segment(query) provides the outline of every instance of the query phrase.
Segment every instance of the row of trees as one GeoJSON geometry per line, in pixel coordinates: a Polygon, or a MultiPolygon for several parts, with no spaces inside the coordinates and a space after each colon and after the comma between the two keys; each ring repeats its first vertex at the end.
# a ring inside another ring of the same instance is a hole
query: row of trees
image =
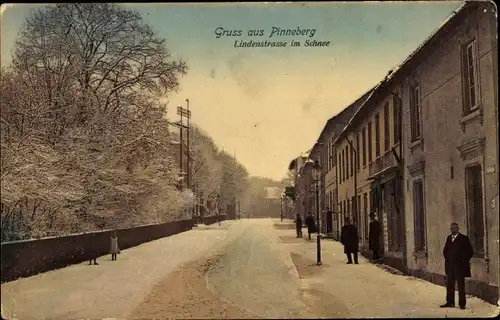
{"type": "MultiPolygon", "coordinates": [[[[6,241],[87,231],[103,228],[118,228],[143,224],[164,222],[184,218],[195,199],[189,191],[180,192],[177,188],[179,172],[170,144],[172,137],[166,116],[166,107],[160,99],[179,87],[179,78],[188,71],[185,61],[172,59],[165,43],[143,20],[137,12],[126,10],[116,4],[102,3],[97,4],[75,3],[48,6],[35,12],[26,21],[19,35],[11,65],[1,72],[0,91],[1,97],[1,197],[2,241],[6,241]]],[[[247,172],[234,158],[218,150],[207,134],[195,129],[195,183],[209,194],[216,192],[227,198],[238,195],[246,186],[247,172]]]]}
{"type": "Polygon", "coordinates": [[[199,191],[203,192],[204,200],[216,200],[218,195],[220,196],[219,200],[229,205],[235,199],[241,199],[245,193],[249,186],[249,174],[245,167],[226,151],[218,148],[212,138],[200,128],[194,126],[192,139],[194,156],[195,160],[193,166],[193,183],[199,191]]]}

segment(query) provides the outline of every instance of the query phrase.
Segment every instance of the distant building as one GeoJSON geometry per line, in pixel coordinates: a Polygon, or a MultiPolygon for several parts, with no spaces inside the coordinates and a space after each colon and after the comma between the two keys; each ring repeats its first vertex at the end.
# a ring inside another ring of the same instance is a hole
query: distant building
{"type": "Polygon", "coordinates": [[[343,220],[341,217],[341,207],[339,204],[339,197],[344,195],[339,193],[339,183],[338,178],[340,173],[338,172],[337,151],[334,142],[343,131],[353,116],[372,93],[372,88],[338,114],[328,120],[318,139],[313,151],[317,148],[320,154],[318,159],[312,157],[311,160],[319,160],[322,168],[321,191],[321,198],[320,198],[322,214],[322,232],[328,234],[332,234],[335,239],[339,239],[339,235],[343,220]],[[333,214],[326,214],[329,210],[333,214]]]}

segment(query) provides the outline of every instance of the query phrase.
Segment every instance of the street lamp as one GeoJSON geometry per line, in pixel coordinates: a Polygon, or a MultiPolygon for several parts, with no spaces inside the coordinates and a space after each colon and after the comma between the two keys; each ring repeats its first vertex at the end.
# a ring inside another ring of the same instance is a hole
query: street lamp
{"type": "Polygon", "coordinates": [[[321,176],[321,166],[318,160],[314,160],[314,165],[312,170],[313,176],[313,181],[315,182],[316,204],[316,210],[317,232],[317,265],[321,265],[322,264],[321,259],[321,240],[320,227],[321,229],[320,222],[321,222],[320,217],[319,193],[319,187],[321,176]]]}

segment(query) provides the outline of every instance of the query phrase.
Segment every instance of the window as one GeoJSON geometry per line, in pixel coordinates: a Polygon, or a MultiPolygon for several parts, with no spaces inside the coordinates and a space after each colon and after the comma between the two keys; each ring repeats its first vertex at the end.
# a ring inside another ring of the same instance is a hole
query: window
{"type": "Polygon", "coordinates": [[[372,145],[372,125],[371,120],[368,124],[368,137],[367,141],[368,145],[368,161],[370,164],[373,160],[372,145]]]}
{"type": "Polygon", "coordinates": [[[336,175],[337,183],[340,183],[341,181],[341,164],[342,166],[341,154],[342,153],[338,152],[338,162],[336,166],[336,175]]]}
{"type": "Polygon", "coordinates": [[[345,179],[344,172],[345,174],[345,168],[344,170],[345,164],[345,156],[343,148],[341,152],[342,153],[341,162],[341,181],[342,183],[345,179]]]}
{"type": "MultiPolygon", "coordinates": [[[[355,162],[354,151],[351,145],[349,145],[350,155],[350,159],[351,163],[350,168],[350,175],[353,176],[355,167],[355,162]]],[[[351,143],[353,143],[352,141],[351,143]]]]}
{"type": "Polygon", "coordinates": [[[343,216],[342,223],[344,219],[345,219],[347,211],[346,204],[346,200],[344,200],[343,203],[343,216]]]}
{"type": "Polygon", "coordinates": [[[333,210],[334,212],[333,203],[333,191],[330,191],[330,206],[329,206],[332,212],[333,210]]]}
{"type": "Polygon", "coordinates": [[[329,144],[326,144],[324,148],[324,159],[325,171],[329,171],[330,169],[331,161],[329,156],[330,152],[330,148],[329,144]]]}
{"type": "Polygon", "coordinates": [[[389,111],[389,103],[386,103],[384,107],[384,150],[387,151],[389,150],[390,146],[390,130],[389,111]]]}
{"type": "Polygon", "coordinates": [[[348,152],[347,148],[344,147],[343,151],[345,155],[345,160],[344,158],[345,163],[344,168],[344,176],[345,176],[344,180],[348,180],[349,178],[349,161],[348,152]]]}
{"type": "Polygon", "coordinates": [[[339,204],[339,215],[340,221],[342,221],[343,209],[343,204],[341,201],[339,204]]]}
{"type": "Polygon", "coordinates": [[[483,201],[482,178],[482,170],[481,165],[477,165],[466,167],[466,193],[468,216],[468,232],[475,254],[479,255],[483,255],[485,251],[484,244],[484,230],[485,226],[483,214],[483,201]]]}
{"type": "Polygon", "coordinates": [[[366,164],[367,159],[366,154],[367,151],[366,146],[366,127],[364,127],[362,133],[362,139],[363,157],[363,166],[365,167],[367,163],[366,164]]]}
{"type": "Polygon", "coordinates": [[[373,200],[373,193],[372,189],[369,193],[369,203],[370,211],[374,211],[375,210],[373,200]]]}
{"type": "Polygon", "coordinates": [[[363,196],[363,206],[365,221],[364,227],[365,239],[368,239],[369,235],[369,216],[367,196],[367,193],[364,193],[363,196]]]}
{"type": "Polygon", "coordinates": [[[423,184],[421,180],[413,182],[413,199],[414,221],[414,240],[415,252],[421,251],[425,251],[425,226],[424,205],[423,188],[423,184]]]}
{"type": "Polygon", "coordinates": [[[359,170],[360,168],[360,162],[361,158],[360,153],[361,152],[360,147],[360,136],[358,132],[356,135],[356,169],[359,170]]]}
{"type": "Polygon", "coordinates": [[[411,127],[411,142],[416,141],[420,139],[421,133],[421,121],[420,117],[421,117],[420,94],[420,89],[418,84],[415,84],[410,87],[410,105],[411,127]]]}
{"type": "Polygon", "coordinates": [[[375,116],[375,137],[376,141],[375,148],[375,155],[377,159],[380,155],[380,118],[378,112],[375,116]]]}
{"type": "Polygon", "coordinates": [[[330,144],[330,152],[331,166],[332,170],[333,168],[334,167],[336,158],[335,157],[334,150],[333,139],[330,144]]]}
{"type": "Polygon", "coordinates": [[[347,147],[347,145],[344,149],[346,157],[346,161],[345,172],[346,170],[345,174],[346,180],[349,179],[349,153],[347,147]]]}
{"type": "Polygon", "coordinates": [[[358,195],[357,197],[356,216],[357,222],[356,226],[361,239],[362,239],[362,232],[361,225],[362,227],[361,214],[361,195],[358,195]]]}
{"type": "Polygon", "coordinates": [[[394,130],[393,135],[394,139],[394,144],[396,144],[400,142],[401,128],[401,99],[397,96],[393,96],[394,100],[393,101],[393,125],[394,123],[393,130],[394,130]]]}
{"type": "Polygon", "coordinates": [[[351,209],[352,215],[352,221],[353,225],[357,227],[359,222],[359,221],[357,213],[357,203],[356,198],[357,197],[353,196],[351,198],[351,203],[352,211],[351,209]]]}
{"type": "Polygon", "coordinates": [[[462,47],[462,79],[464,95],[464,113],[468,113],[478,108],[479,104],[479,91],[478,85],[479,81],[478,72],[477,45],[477,41],[474,39],[466,45],[462,47]]]}
{"type": "Polygon", "coordinates": [[[348,198],[346,201],[346,213],[347,217],[350,217],[351,208],[350,207],[350,201],[348,198]]]}

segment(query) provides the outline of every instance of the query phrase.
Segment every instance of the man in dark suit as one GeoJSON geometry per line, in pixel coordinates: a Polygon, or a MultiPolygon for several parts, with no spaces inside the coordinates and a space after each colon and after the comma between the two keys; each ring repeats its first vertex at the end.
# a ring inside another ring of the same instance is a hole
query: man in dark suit
{"type": "Polygon", "coordinates": [[[471,277],[470,260],[473,255],[473,249],[469,238],[465,235],[459,232],[459,228],[458,224],[454,222],[450,227],[451,234],[447,237],[443,252],[445,260],[446,286],[446,303],[440,306],[442,308],[451,308],[455,306],[455,282],[457,283],[458,289],[460,309],[465,309],[466,304],[465,285],[465,277],[471,277]]]}
{"type": "Polygon", "coordinates": [[[295,222],[296,226],[297,238],[302,238],[302,228],[303,224],[302,219],[299,213],[298,215],[297,213],[295,222]]]}
{"type": "Polygon", "coordinates": [[[345,219],[345,225],[341,229],[341,242],[344,246],[344,252],[347,256],[348,260],[347,264],[352,264],[352,254],[354,257],[354,263],[358,265],[358,232],[356,227],[350,223],[350,220],[347,216],[345,219]]]}
{"type": "Polygon", "coordinates": [[[369,216],[371,221],[369,225],[369,248],[373,253],[373,260],[379,260],[380,258],[379,254],[380,244],[380,224],[375,217],[375,215],[372,211],[369,216]]]}

